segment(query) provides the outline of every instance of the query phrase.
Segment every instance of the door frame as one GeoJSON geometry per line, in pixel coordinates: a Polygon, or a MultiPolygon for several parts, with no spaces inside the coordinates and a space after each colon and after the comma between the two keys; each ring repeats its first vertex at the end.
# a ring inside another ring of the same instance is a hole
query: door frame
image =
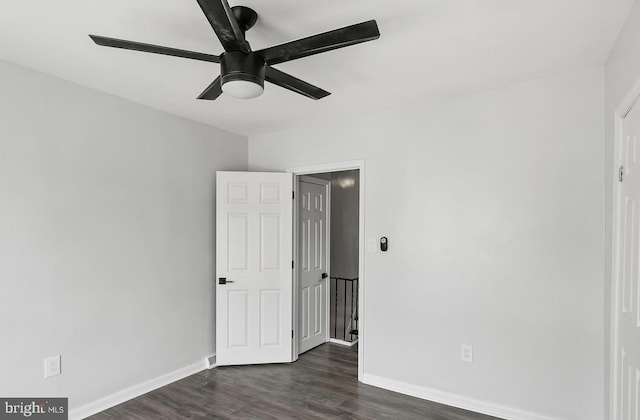
{"type": "MultiPolygon", "coordinates": [[[[355,160],[349,161],[319,164],[290,168],[285,171],[294,174],[294,193],[297,198],[298,177],[305,175],[352,170],[359,170],[359,226],[358,253],[359,257],[358,306],[359,310],[358,319],[358,380],[362,381],[364,370],[365,326],[365,289],[366,281],[364,281],[365,265],[365,160],[355,160]]],[[[293,288],[296,292],[293,297],[293,307],[294,337],[292,347],[292,360],[298,360],[298,321],[299,303],[297,298],[298,280],[297,270],[293,270],[293,288]]],[[[298,222],[297,211],[294,211],[293,232],[293,250],[294,266],[298,266],[297,258],[298,254],[297,224],[298,222]]],[[[294,204],[297,209],[297,204],[294,199],[294,204]]]]}
{"type": "Polygon", "coordinates": [[[619,230],[621,225],[620,198],[621,185],[618,181],[618,169],[622,162],[622,145],[624,133],[624,120],[635,106],[640,106],[640,77],[625,97],[615,110],[613,118],[615,126],[613,161],[613,183],[611,208],[612,212],[612,229],[611,242],[612,247],[610,281],[610,310],[609,314],[610,320],[609,373],[609,414],[611,420],[616,419],[618,394],[620,360],[617,349],[618,345],[617,335],[618,323],[619,289],[620,291],[618,263],[620,261],[619,230]]]}
{"type": "MultiPolygon", "coordinates": [[[[294,185],[295,196],[299,198],[298,191],[301,182],[306,182],[325,187],[326,204],[325,245],[325,266],[327,274],[330,274],[331,225],[331,181],[313,177],[311,173],[310,175],[299,175],[295,176],[293,181],[294,185]]],[[[294,229],[293,233],[295,237],[293,247],[294,259],[295,263],[294,278],[294,286],[298,286],[298,279],[300,275],[301,264],[297,262],[299,215],[300,208],[297,201],[294,200],[295,206],[293,211],[294,229]]],[[[330,276],[325,285],[325,324],[326,328],[325,335],[325,342],[328,342],[330,338],[330,331],[329,327],[330,319],[330,276]]],[[[294,310],[293,315],[297,318],[294,324],[294,337],[296,353],[292,353],[297,357],[300,355],[299,342],[300,337],[297,333],[297,321],[300,319],[299,306],[297,311],[294,310]]],[[[299,291],[294,289],[297,297],[299,291]]],[[[293,302],[294,308],[297,303],[293,302]]]]}

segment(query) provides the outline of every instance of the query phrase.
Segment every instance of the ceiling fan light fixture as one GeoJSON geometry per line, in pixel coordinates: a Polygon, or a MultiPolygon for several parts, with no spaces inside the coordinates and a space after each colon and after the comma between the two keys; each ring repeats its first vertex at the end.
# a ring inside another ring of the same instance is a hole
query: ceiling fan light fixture
{"type": "Polygon", "coordinates": [[[242,99],[250,99],[261,95],[264,90],[265,69],[266,65],[264,59],[256,54],[239,52],[225,52],[220,56],[222,92],[231,96],[242,99]]]}
{"type": "Polygon", "coordinates": [[[228,81],[222,85],[222,91],[226,94],[239,99],[250,99],[255,98],[263,94],[264,90],[263,86],[252,81],[244,80],[238,79],[240,80],[232,80],[228,81]]]}

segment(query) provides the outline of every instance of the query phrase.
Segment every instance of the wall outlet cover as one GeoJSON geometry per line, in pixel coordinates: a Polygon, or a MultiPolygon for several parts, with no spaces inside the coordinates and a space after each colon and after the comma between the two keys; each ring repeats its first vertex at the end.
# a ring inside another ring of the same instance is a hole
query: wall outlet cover
{"type": "Polygon", "coordinates": [[[61,375],[61,355],[57,355],[55,356],[49,357],[44,360],[44,377],[47,378],[54,376],[61,375]]]}
{"type": "Polygon", "coordinates": [[[472,363],[473,361],[473,347],[470,345],[461,345],[461,360],[467,362],[472,363]]]}

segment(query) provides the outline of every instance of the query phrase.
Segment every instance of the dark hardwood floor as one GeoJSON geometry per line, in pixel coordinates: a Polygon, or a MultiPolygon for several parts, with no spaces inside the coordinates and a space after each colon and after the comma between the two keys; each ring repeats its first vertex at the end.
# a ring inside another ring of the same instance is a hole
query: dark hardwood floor
{"type": "Polygon", "coordinates": [[[416,419],[439,420],[487,420],[495,418],[411,397],[362,384],[357,381],[357,349],[333,344],[325,344],[302,355],[297,362],[289,364],[260,365],[236,367],[221,367],[201,372],[90,417],[94,420],[131,419],[322,419],[328,418],[351,419],[416,419]]]}

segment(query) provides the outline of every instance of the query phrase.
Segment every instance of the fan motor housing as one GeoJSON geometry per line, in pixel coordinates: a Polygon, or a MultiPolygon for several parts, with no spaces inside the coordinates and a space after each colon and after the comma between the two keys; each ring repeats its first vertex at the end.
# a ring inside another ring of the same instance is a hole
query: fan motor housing
{"type": "Polygon", "coordinates": [[[221,84],[223,85],[227,82],[237,80],[249,81],[264,87],[265,70],[266,64],[263,58],[256,54],[251,53],[247,54],[239,51],[224,52],[220,57],[221,73],[221,84]]]}

